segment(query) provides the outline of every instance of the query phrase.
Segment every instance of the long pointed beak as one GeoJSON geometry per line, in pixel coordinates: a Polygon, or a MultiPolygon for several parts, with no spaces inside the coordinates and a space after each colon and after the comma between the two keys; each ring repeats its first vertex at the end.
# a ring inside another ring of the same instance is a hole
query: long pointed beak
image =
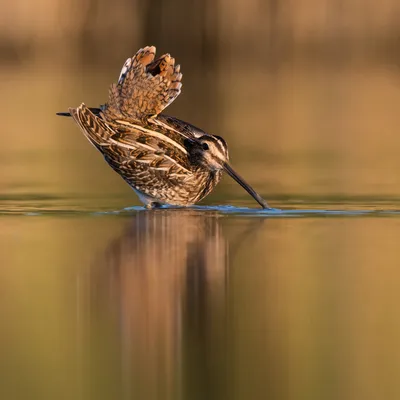
{"type": "Polygon", "coordinates": [[[224,163],[224,170],[240,185],[260,204],[263,209],[270,209],[269,205],[267,203],[251,186],[247,184],[241,176],[236,173],[228,163],[224,163]]]}

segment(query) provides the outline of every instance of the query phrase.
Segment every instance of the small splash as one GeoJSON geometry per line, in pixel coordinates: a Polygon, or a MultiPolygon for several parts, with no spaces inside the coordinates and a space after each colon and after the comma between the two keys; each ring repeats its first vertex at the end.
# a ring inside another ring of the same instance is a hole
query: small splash
{"type": "Polygon", "coordinates": [[[76,216],[91,217],[112,216],[127,217],[140,212],[195,212],[199,214],[208,213],[239,217],[278,218],[354,217],[394,217],[400,215],[400,209],[397,203],[360,203],[356,204],[319,202],[298,204],[291,204],[284,202],[282,208],[263,209],[252,205],[247,206],[227,204],[223,205],[195,205],[190,207],[168,206],[163,206],[157,209],[149,210],[142,206],[121,207],[125,200],[120,198],[116,204],[108,199],[85,201],[83,205],[69,199],[55,202],[43,201],[39,203],[31,201],[15,202],[5,202],[4,207],[0,209],[0,216],[40,216],[71,217],[76,216]]]}
{"type": "MultiPolygon", "coordinates": [[[[167,206],[163,206],[158,209],[148,210],[144,207],[138,206],[127,207],[120,211],[119,214],[143,211],[155,212],[163,210],[175,210],[173,211],[182,210],[194,210],[200,212],[216,212],[225,215],[230,215],[250,217],[334,217],[371,216],[381,216],[400,215],[400,210],[376,210],[372,209],[364,210],[349,210],[303,209],[285,209],[273,208],[265,209],[246,207],[239,207],[231,205],[196,205],[189,207],[167,206]]],[[[104,212],[104,214],[110,214],[110,212],[104,212]]]]}

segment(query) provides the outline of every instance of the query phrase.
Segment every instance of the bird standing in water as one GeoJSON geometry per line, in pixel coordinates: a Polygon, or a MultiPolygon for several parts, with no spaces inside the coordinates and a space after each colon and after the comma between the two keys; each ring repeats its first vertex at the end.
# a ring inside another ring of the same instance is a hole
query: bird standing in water
{"type": "Polygon", "coordinates": [[[265,209],[269,208],[268,204],[233,170],[229,163],[228,147],[224,139],[219,136],[208,134],[202,130],[188,123],[160,113],[177,98],[181,91],[181,78],[180,67],[170,55],[166,54],[155,60],[155,46],[139,49],[135,56],[127,59],[121,71],[117,84],[110,85],[108,102],[99,108],[88,108],[83,102],[78,108],[70,108],[68,113],[58,113],[58,115],[71,116],[79,126],[87,139],[101,152],[108,163],[134,190],[148,209],[165,205],[189,206],[198,202],[210,193],[221,179],[224,170],[237,182],[265,209]]]}

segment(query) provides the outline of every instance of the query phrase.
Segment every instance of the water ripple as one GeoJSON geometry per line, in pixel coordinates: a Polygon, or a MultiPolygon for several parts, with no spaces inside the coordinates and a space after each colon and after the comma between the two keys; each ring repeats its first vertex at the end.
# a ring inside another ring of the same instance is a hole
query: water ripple
{"type": "Polygon", "coordinates": [[[63,208],[56,207],[44,208],[18,208],[0,209],[0,216],[29,216],[33,217],[42,216],[51,216],[55,217],[72,216],[83,216],[87,217],[102,216],[113,216],[128,217],[137,213],[148,212],[160,212],[164,213],[187,212],[195,213],[199,215],[211,213],[217,213],[223,216],[273,218],[289,218],[344,217],[390,217],[400,216],[400,209],[372,209],[374,208],[366,209],[327,209],[307,208],[263,209],[247,207],[240,207],[229,205],[211,205],[209,206],[194,206],[185,208],[181,207],[167,206],[158,209],[148,210],[141,206],[132,206],[121,209],[109,210],[90,210],[90,208],[63,208]]]}

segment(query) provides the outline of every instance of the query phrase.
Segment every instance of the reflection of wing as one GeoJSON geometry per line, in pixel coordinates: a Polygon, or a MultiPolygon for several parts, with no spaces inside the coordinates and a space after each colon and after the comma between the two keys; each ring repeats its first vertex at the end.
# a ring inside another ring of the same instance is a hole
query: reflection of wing
{"type": "Polygon", "coordinates": [[[227,244],[223,235],[221,219],[217,213],[189,210],[172,210],[162,209],[155,212],[136,212],[130,216],[129,221],[115,220],[114,231],[126,224],[126,229],[105,248],[103,252],[93,254],[94,261],[87,278],[88,283],[82,282],[81,286],[89,291],[78,299],[90,301],[83,310],[98,311],[112,333],[120,335],[119,343],[114,335],[113,339],[119,346],[121,372],[127,387],[124,397],[132,398],[132,386],[135,393],[140,393],[139,399],[156,399],[163,393],[163,398],[175,398],[173,394],[182,392],[181,366],[192,353],[186,343],[197,343],[200,347],[200,354],[207,354],[207,361],[214,363],[224,358],[226,348],[220,344],[226,323],[227,307],[227,244]]]}
{"type": "Polygon", "coordinates": [[[156,48],[153,46],[141,49],[131,58],[127,59],[121,71],[118,83],[111,86],[109,93],[109,99],[105,107],[104,113],[107,118],[112,120],[121,118],[138,121],[142,121],[157,115],[172,102],[180,93],[182,84],[181,83],[182,76],[179,65],[175,66],[175,60],[168,54],[163,55],[158,59],[154,61],[156,48]]]}

